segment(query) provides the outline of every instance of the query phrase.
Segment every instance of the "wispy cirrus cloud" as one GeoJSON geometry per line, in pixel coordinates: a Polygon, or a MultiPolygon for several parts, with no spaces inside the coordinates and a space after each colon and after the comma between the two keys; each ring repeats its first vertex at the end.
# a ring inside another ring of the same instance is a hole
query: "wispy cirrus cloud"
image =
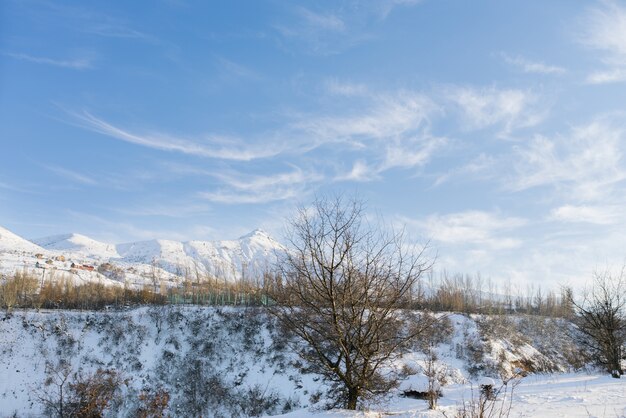
{"type": "Polygon", "coordinates": [[[387,18],[394,9],[402,6],[406,7],[418,4],[421,0],[381,0],[358,2],[354,2],[347,0],[339,0],[330,4],[334,7],[325,10],[301,7],[293,7],[292,12],[292,18],[286,23],[281,22],[274,24],[274,28],[279,37],[281,45],[299,53],[304,52],[316,55],[335,55],[375,37],[373,29],[387,18]]]}
{"type": "MultiPolygon", "coordinates": [[[[110,38],[136,39],[150,41],[157,41],[154,37],[131,27],[128,23],[127,19],[100,11],[95,8],[90,8],[77,6],[46,0],[39,0],[35,2],[37,7],[26,7],[24,12],[37,18],[44,17],[50,21],[66,29],[70,28],[83,33],[110,38]]],[[[27,6],[29,2],[21,2],[27,6]]]]}
{"type": "Polygon", "coordinates": [[[493,87],[481,88],[462,86],[451,86],[446,89],[446,98],[460,109],[462,118],[462,124],[466,130],[483,129],[494,126],[500,126],[501,130],[498,136],[506,137],[517,129],[535,126],[545,119],[547,111],[539,103],[537,95],[527,90],[511,89],[500,89],[493,87]]]}
{"type": "Polygon", "coordinates": [[[497,172],[497,161],[494,156],[482,153],[476,157],[461,166],[455,167],[442,174],[437,175],[433,184],[435,188],[455,178],[473,179],[478,178],[491,178],[495,176],[497,172]]]}
{"type": "Polygon", "coordinates": [[[169,205],[157,202],[154,203],[127,207],[117,207],[111,208],[111,210],[125,215],[144,217],[148,216],[153,217],[183,218],[196,215],[209,213],[211,209],[209,205],[195,202],[180,203],[176,203],[169,205]]]}
{"type": "Polygon", "coordinates": [[[66,168],[55,166],[49,166],[45,165],[44,168],[60,176],[70,180],[74,182],[79,183],[85,185],[97,185],[98,183],[95,179],[89,176],[66,168]]]}
{"type": "Polygon", "coordinates": [[[6,52],[2,54],[14,59],[33,63],[77,70],[84,70],[93,68],[94,57],[90,56],[70,59],[56,59],[47,57],[37,56],[21,53],[6,52]]]}
{"type": "Polygon", "coordinates": [[[343,19],[332,11],[319,12],[303,7],[297,7],[293,9],[293,19],[288,23],[275,23],[274,28],[281,40],[281,45],[288,47],[294,43],[298,46],[297,50],[319,55],[331,55],[336,54],[346,47],[357,41],[352,39],[346,32],[346,25],[343,19]]]}
{"type": "Polygon", "coordinates": [[[297,8],[297,12],[310,27],[332,31],[341,31],[345,30],[345,24],[343,20],[335,14],[331,13],[319,13],[303,7],[297,8]]]}
{"type": "Polygon", "coordinates": [[[356,83],[341,81],[335,78],[332,78],[325,80],[324,85],[325,89],[329,94],[333,95],[349,97],[362,97],[367,96],[370,92],[366,85],[361,83],[356,83]]]}
{"type": "Polygon", "coordinates": [[[129,27],[122,23],[116,21],[109,18],[103,22],[86,25],[82,30],[83,32],[104,37],[128,39],[133,39],[150,41],[154,42],[157,40],[152,36],[129,27]]]}
{"type": "Polygon", "coordinates": [[[194,140],[162,133],[136,133],[114,125],[85,111],[80,113],[72,112],[71,114],[81,127],[119,140],[154,149],[165,151],[175,152],[202,157],[238,161],[247,161],[274,156],[282,152],[284,148],[277,144],[250,145],[238,139],[215,136],[210,136],[201,140],[194,140]]]}
{"type": "Polygon", "coordinates": [[[424,0],[382,0],[372,2],[379,11],[381,17],[385,18],[396,8],[404,6],[404,7],[413,6],[422,2],[424,0]]]}
{"type": "Polygon", "coordinates": [[[242,64],[233,61],[224,57],[220,56],[216,56],[215,59],[217,65],[223,77],[234,77],[240,79],[260,80],[261,76],[257,72],[250,68],[242,64]]]}
{"type": "Polygon", "coordinates": [[[594,71],[588,75],[587,82],[597,84],[626,81],[626,8],[616,1],[610,0],[604,0],[599,5],[590,9],[583,20],[583,32],[578,41],[589,48],[597,51],[601,54],[601,58],[604,68],[594,71]]]}
{"type": "Polygon", "coordinates": [[[313,171],[305,171],[295,166],[292,171],[268,175],[245,174],[232,172],[228,173],[213,173],[214,177],[220,180],[223,185],[215,191],[199,192],[198,196],[209,201],[228,204],[241,204],[264,203],[301,197],[307,193],[311,184],[322,181],[325,176],[313,171]]]}
{"type": "Polygon", "coordinates": [[[423,94],[407,92],[401,92],[397,94],[373,94],[365,101],[366,105],[355,111],[351,114],[335,116],[306,116],[291,124],[291,129],[301,132],[314,139],[319,143],[335,143],[344,142],[349,143],[358,148],[364,146],[365,142],[385,140],[403,135],[409,132],[419,129],[428,123],[428,119],[435,113],[439,111],[439,107],[430,98],[423,94]]]}
{"type": "Polygon", "coordinates": [[[605,198],[611,195],[616,185],[626,179],[626,169],[622,158],[624,150],[624,129],[608,117],[596,119],[588,124],[575,127],[566,135],[557,135],[553,138],[537,135],[526,144],[515,146],[515,177],[507,180],[513,190],[522,190],[542,186],[554,187],[569,198],[580,201],[591,201],[605,198]]]}
{"type": "Polygon", "coordinates": [[[545,64],[545,63],[537,61],[532,61],[519,55],[511,55],[503,53],[502,57],[506,63],[526,73],[542,74],[561,75],[567,72],[565,68],[558,66],[545,64]]]}
{"type": "MultiPolygon", "coordinates": [[[[305,114],[287,115],[283,126],[278,126],[268,132],[246,140],[208,135],[205,140],[191,139],[160,132],[141,132],[120,127],[88,112],[68,112],[78,126],[115,139],[141,146],[164,151],[243,163],[261,159],[303,158],[307,156],[315,158],[316,153],[324,153],[324,168],[338,168],[334,174],[327,173],[327,177],[340,181],[366,181],[376,179],[386,171],[394,169],[411,169],[425,166],[437,151],[446,146],[447,138],[430,133],[431,119],[442,113],[441,107],[426,95],[413,92],[402,91],[393,93],[370,93],[357,97],[348,96],[347,101],[359,100],[359,105],[342,114],[305,114]],[[356,162],[352,168],[345,170],[345,156],[349,156],[356,162]]],[[[227,176],[214,177],[231,188],[244,189],[235,179],[227,176]]],[[[216,194],[204,196],[220,201],[233,200],[225,189],[216,194]]],[[[178,167],[180,174],[189,175],[190,167],[178,167]]],[[[264,199],[255,195],[244,199],[248,201],[264,199]]],[[[316,176],[306,176],[304,181],[313,182],[316,176]]]]}
{"type": "Polygon", "coordinates": [[[179,229],[143,228],[134,223],[117,220],[107,217],[95,215],[74,210],[66,210],[69,219],[72,219],[72,230],[82,225],[88,235],[105,242],[118,243],[133,240],[167,239],[183,241],[193,238],[198,239],[197,231],[201,230],[202,226],[198,225],[189,227],[184,230],[179,229]]]}
{"type": "Polygon", "coordinates": [[[510,216],[504,216],[498,212],[490,212],[474,210],[445,214],[446,215],[433,214],[422,220],[402,218],[403,222],[412,227],[416,227],[424,234],[432,239],[445,244],[477,246],[494,250],[506,250],[518,247],[522,244],[521,240],[506,235],[511,232],[526,225],[528,221],[522,218],[510,216]]]}
{"type": "Polygon", "coordinates": [[[618,221],[623,221],[625,213],[621,206],[613,205],[571,205],[567,204],[559,207],[552,210],[550,218],[553,220],[570,223],[587,223],[599,225],[611,225],[618,221]]]}
{"type": "Polygon", "coordinates": [[[347,145],[357,157],[355,165],[347,172],[340,173],[335,177],[339,180],[363,180],[376,178],[378,174],[394,168],[410,168],[422,165],[429,161],[434,152],[446,143],[446,138],[430,134],[430,119],[441,111],[438,105],[428,97],[422,94],[402,91],[396,94],[373,94],[368,97],[369,106],[353,115],[312,117],[295,123],[292,128],[315,141],[317,147],[329,143],[347,145]]]}

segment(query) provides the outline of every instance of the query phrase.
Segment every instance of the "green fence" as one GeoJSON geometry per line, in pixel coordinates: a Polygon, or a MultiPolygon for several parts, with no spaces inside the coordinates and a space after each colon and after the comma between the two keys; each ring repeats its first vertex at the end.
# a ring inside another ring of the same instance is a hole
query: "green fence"
{"type": "Polygon", "coordinates": [[[205,292],[189,294],[181,294],[173,293],[168,295],[168,302],[171,304],[208,305],[215,306],[265,306],[273,303],[265,294],[255,294],[243,292],[223,291],[219,292],[205,292]]]}

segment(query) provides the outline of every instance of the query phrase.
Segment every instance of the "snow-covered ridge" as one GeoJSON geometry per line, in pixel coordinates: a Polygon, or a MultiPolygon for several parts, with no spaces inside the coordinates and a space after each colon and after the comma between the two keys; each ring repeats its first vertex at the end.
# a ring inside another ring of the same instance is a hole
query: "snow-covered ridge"
{"type": "Polygon", "coordinates": [[[4,228],[0,227],[0,251],[22,252],[26,252],[41,253],[45,252],[41,247],[11,232],[4,228]]]}
{"type": "Polygon", "coordinates": [[[34,243],[49,250],[57,251],[68,252],[90,258],[104,259],[119,258],[115,245],[97,241],[81,234],[71,233],[46,237],[34,240],[34,243]]]}
{"type": "Polygon", "coordinates": [[[53,259],[56,264],[58,256],[82,264],[99,265],[105,263],[119,265],[128,270],[133,269],[140,272],[147,272],[156,266],[166,274],[196,279],[198,275],[232,281],[247,277],[259,276],[272,267],[277,253],[283,251],[284,247],[265,232],[259,229],[234,240],[208,241],[190,241],[184,242],[159,239],[118,244],[104,243],[80,234],[73,233],[40,238],[30,242],[0,227],[0,264],[4,258],[9,266],[19,264],[23,267],[45,267],[41,258],[53,259]],[[20,260],[16,259],[18,253],[21,253],[20,260]]]}

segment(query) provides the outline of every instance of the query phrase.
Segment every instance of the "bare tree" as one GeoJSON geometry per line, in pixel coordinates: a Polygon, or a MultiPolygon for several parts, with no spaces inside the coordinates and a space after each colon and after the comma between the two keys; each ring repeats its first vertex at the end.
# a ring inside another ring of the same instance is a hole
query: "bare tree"
{"type": "Polygon", "coordinates": [[[447,372],[447,368],[445,366],[438,363],[438,356],[436,350],[436,345],[432,339],[430,340],[426,353],[425,363],[423,367],[423,374],[428,378],[427,394],[427,398],[429,406],[429,409],[433,410],[437,408],[437,402],[441,395],[441,386],[445,381],[447,372]]]}
{"type": "Polygon", "coordinates": [[[335,384],[337,398],[347,409],[356,409],[358,402],[365,397],[387,390],[396,383],[395,377],[381,372],[381,366],[397,354],[427,328],[433,320],[423,320],[417,313],[404,309],[409,305],[418,280],[432,267],[432,261],[425,258],[423,246],[418,250],[406,244],[403,234],[372,227],[365,221],[362,203],[356,200],[346,201],[338,197],[317,199],[310,208],[300,208],[289,224],[288,248],[283,255],[276,280],[268,286],[268,294],[276,303],[270,307],[270,312],[278,318],[287,330],[304,341],[299,353],[313,369],[335,384]]]}
{"type": "Polygon", "coordinates": [[[62,360],[55,364],[46,364],[46,371],[47,377],[44,383],[46,390],[35,390],[37,396],[42,404],[47,415],[62,418],[69,417],[84,418],[95,418],[104,416],[106,412],[111,412],[112,406],[120,397],[121,386],[126,383],[115,369],[99,369],[94,373],[84,377],[77,373],[72,373],[71,364],[62,360]]]}
{"type": "Polygon", "coordinates": [[[613,377],[618,378],[624,373],[621,364],[624,343],[626,342],[626,302],[624,268],[618,276],[613,276],[608,272],[596,273],[592,289],[586,292],[581,301],[577,301],[572,297],[572,293],[567,293],[576,315],[575,320],[584,337],[582,343],[594,353],[598,361],[613,377]]]}
{"type": "Polygon", "coordinates": [[[63,418],[67,415],[66,411],[68,394],[68,387],[72,371],[70,364],[64,360],[60,360],[57,364],[46,363],[46,373],[47,377],[44,383],[45,390],[38,389],[34,391],[43,405],[46,413],[52,416],[63,418]],[[52,392],[46,388],[53,386],[52,392]]]}

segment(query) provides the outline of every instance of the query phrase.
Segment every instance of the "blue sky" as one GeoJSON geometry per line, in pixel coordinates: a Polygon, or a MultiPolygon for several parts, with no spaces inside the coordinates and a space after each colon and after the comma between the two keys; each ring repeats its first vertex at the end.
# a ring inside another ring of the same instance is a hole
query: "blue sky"
{"type": "Polygon", "coordinates": [[[280,237],[284,220],[298,203],[308,203],[316,193],[356,193],[367,201],[369,211],[406,228],[416,240],[429,240],[438,255],[437,268],[519,283],[583,283],[595,269],[623,264],[626,254],[626,166],[623,155],[626,144],[626,3],[609,1],[494,1],[400,0],[300,2],[260,1],[196,2],[178,0],[154,2],[3,1],[0,7],[0,225],[29,238],[74,231],[108,242],[164,238],[183,240],[235,238],[259,226],[280,237]]]}

